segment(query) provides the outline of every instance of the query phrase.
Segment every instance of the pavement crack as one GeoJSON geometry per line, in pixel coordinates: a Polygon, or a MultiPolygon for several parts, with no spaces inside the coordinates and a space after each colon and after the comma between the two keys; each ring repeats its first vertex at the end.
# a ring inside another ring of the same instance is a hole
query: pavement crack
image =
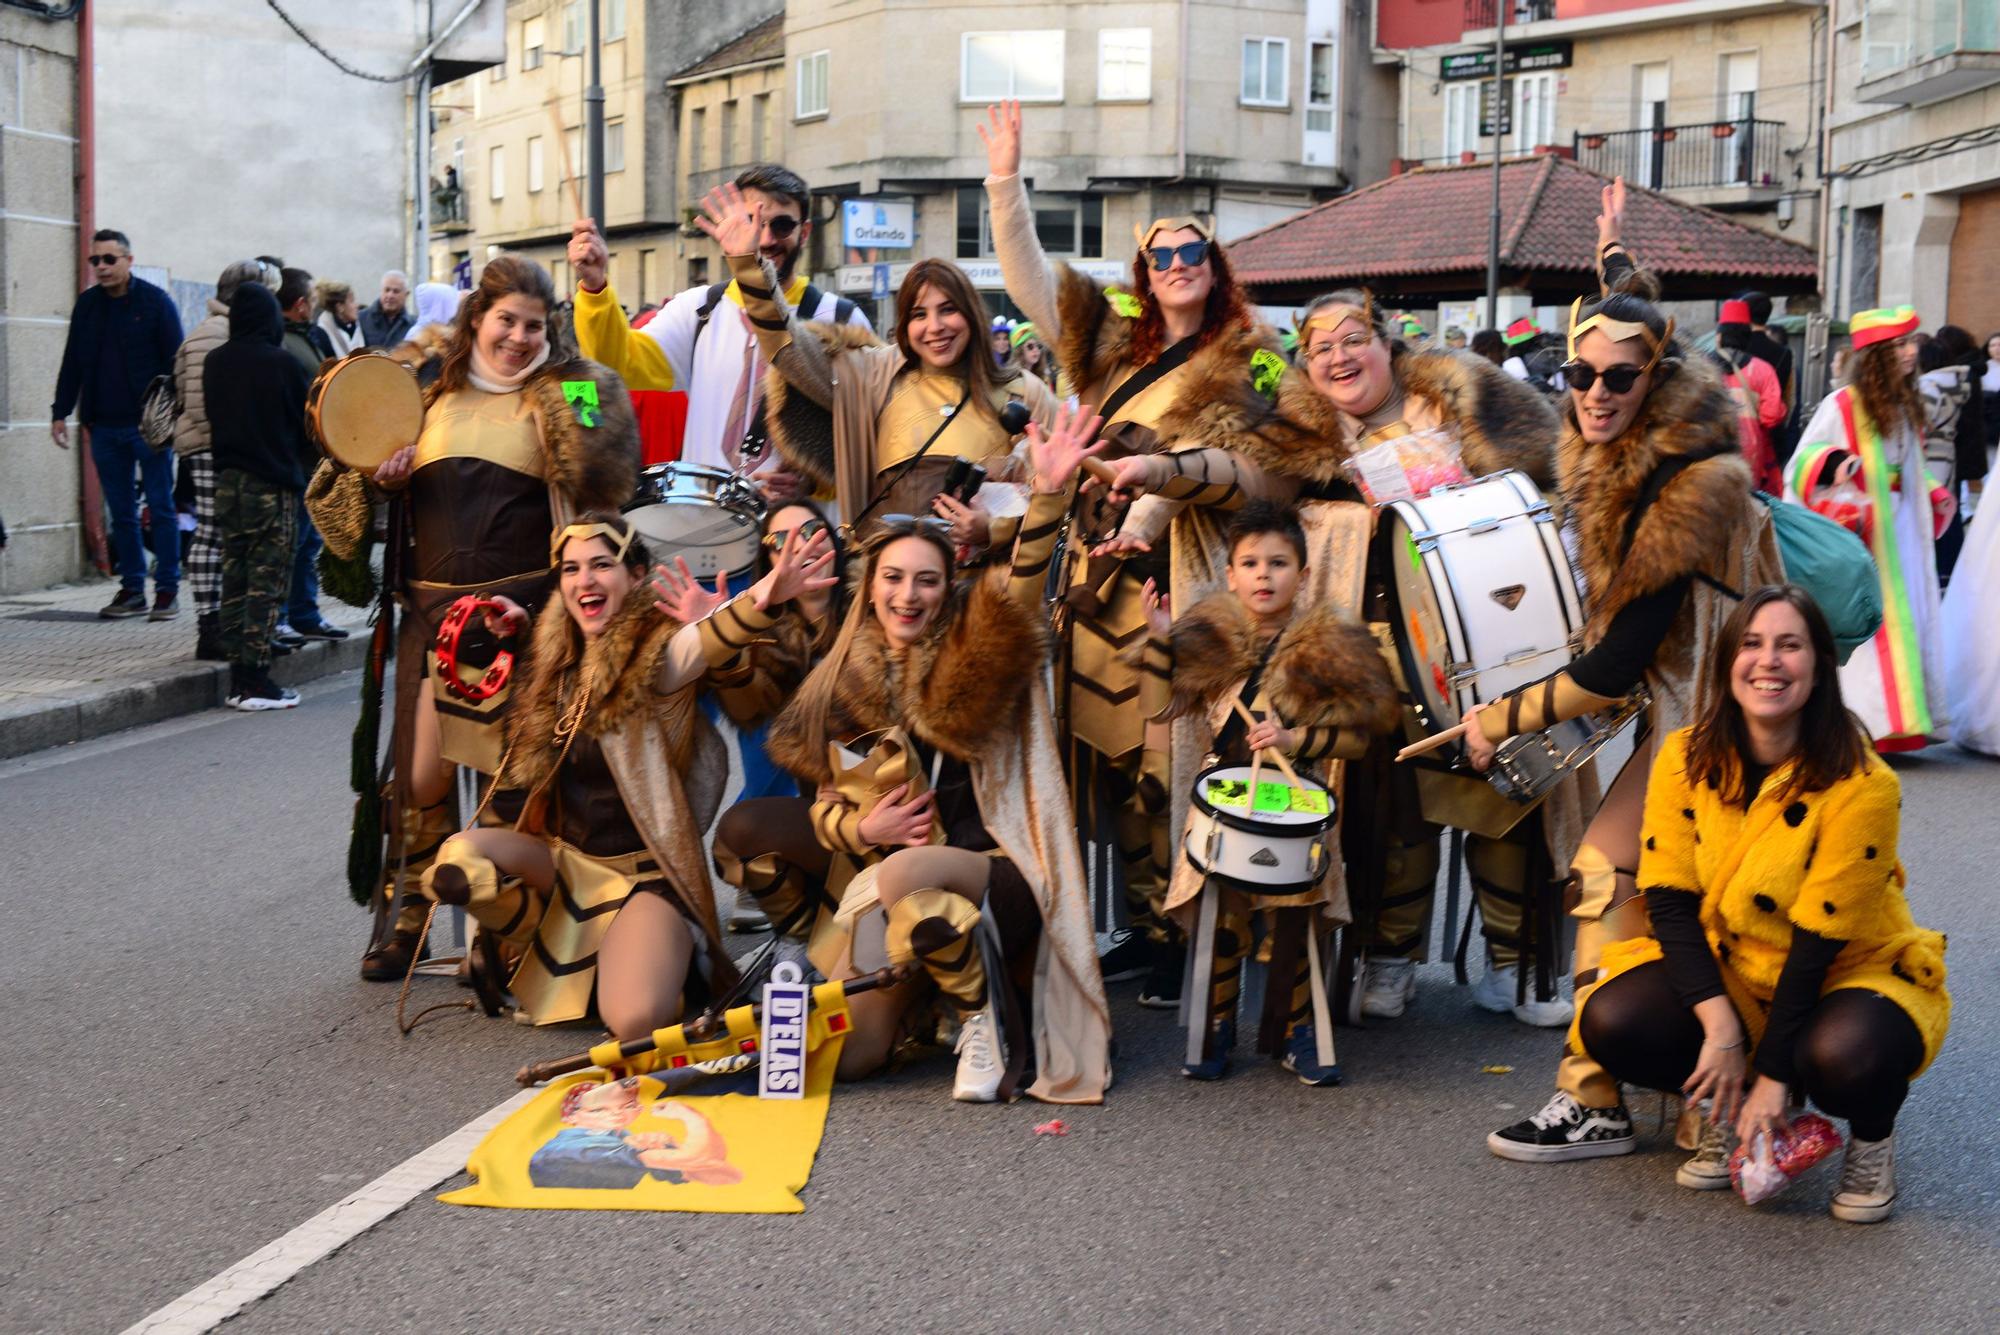
{"type": "Polygon", "coordinates": [[[43,1222],[49,1222],[71,1211],[101,1203],[114,1195],[137,1174],[156,1163],[181,1153],[195,1144],[216,1135],[232,1132],[248,1124],[253,1115],[245,1111],[225,1125],[208,1127],[199,1135],[146,1156],[131,1164],[122,1166],[116,1178],[99,1193],[67,1202],[43,1214],[43,1222]]]}

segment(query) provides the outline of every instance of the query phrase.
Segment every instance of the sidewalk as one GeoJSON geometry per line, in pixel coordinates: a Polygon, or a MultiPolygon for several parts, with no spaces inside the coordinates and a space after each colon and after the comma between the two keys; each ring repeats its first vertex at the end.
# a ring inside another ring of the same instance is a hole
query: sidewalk
{"type": "MultiPolygon", "coordinates": [[[[195,660],[195,618],[188,593],[182,591],[182,615],[170,621],[101,620],[96,613],[118,590],[115,579],[0,597],[0,760],[220,706],[228,686],[228,665],[195,660]]],[[[346,642],[314,642],[274,662],[273,678],[289,686],[356,667],[364,663],[367,641],[366,613],[323,595],[321,608],[329,623],[354,632],[346,642]]]]}

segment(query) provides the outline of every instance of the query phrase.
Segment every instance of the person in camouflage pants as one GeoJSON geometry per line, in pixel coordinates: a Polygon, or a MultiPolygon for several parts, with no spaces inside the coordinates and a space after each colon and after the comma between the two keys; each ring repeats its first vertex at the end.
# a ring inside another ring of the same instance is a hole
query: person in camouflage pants
{"type": "Polygon", "coordinates": [[[225,658],[244,675],[267,672],[272,660],[271,640],[289,590],[300,494],[236,469],[223,469],[217,478],[216,518],[223,537],[220,631],[225,658]]]}

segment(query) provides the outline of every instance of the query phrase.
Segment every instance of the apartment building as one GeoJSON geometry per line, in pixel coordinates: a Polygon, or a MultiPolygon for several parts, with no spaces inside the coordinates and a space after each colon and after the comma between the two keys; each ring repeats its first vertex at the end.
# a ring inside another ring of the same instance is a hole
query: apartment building
{"type": "Polygon", "coordinates": [[[1949,321],[1967,327],[1980,340],[2000,327],[2000,0],[1835,0],[1831,7],[1831,87],[1827,117],[1827,220],[1823,260],[1832,309],[1839,316],[1881,305],[1914,304],[1928,327],[1949,321]]]}
{"type": "Polygon", "coordinates": [[[935,255],[963,264],[997,309],[1006,309],[984,198],[985,152],[975,129],[990,102],[1011,96],[1025,103],[1024,168],[1034,194],[1038,230],[1045,248],[1104,278],[1129,272],[1133,229],[1156,217],[1192,213],[1213,217],[1222,237],[1231,239],[1382,173],[1394,148],[1394,82],[1369,59],[1363,0],[1097,0],[1085,3],[899,2],[895,0],[793,0],[785,12],[785,56],[789,93],[786,157],[818,194],[812,268],[853,298],[885,302],[911,261],[935,255]]]}
{"type": "Polygon", "coordinates": [[[1808,243],[1817,238],[1818,149],[1825,85],[1823,0],[1377,0],[1375,39],[1380,59],[1401,67],[1399,165],[1440,165],[1492,158],[1495,30],[1504,5],[1506,50],[1498,129],[1505,156],[1555,151],[1587,166],[1808,243]]]}
{"type": "MultiPolygon", "coordinates": [[[[440,281],[469,278],[493,253],[523,253],[550,268],[561,292],[572,286],[565,254],[571,224],[585,209],[584,91],[588,81],[588,6],[585,0],[509,0],[506,24],[507,60],[490,70],[437,88],[433,96],[433,231],[429,276],[440,281]]],[[[776,0],[599,0],[601,83],[605,97],[605,231],[611,256],[611,279],[623,299],[634,305],[662,302],[685,285],[685,269],[676,252],[690,199],[684,192],[674,78],[779,12],[776,0]]]]}
{"type": "Polygon", "coordinates": [[[682,288],[715,282],[727,276],[720,249],[691,222],[700,202],[710,189],[735,177],[749,164],[784,160],[789,113],[785,92],[784,17],[780,11],[667,82],[675,103],[684,226],[674,242],[673,253],[682,288]]]}

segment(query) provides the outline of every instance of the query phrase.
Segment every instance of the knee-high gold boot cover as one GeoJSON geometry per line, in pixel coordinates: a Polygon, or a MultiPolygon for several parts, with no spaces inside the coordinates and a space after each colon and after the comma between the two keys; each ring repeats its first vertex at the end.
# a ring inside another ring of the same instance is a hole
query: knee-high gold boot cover
{"type": "Polygon", "coordinates": [[[987,1001],[987,979],[975,930],[981,915],[980,907],[963,896],[941,888],[919,889],[902,897],[887,910],[886,950],[891,963],[920,962],[940,989],[965,1011],[980,1009],[987,1001]]]}

